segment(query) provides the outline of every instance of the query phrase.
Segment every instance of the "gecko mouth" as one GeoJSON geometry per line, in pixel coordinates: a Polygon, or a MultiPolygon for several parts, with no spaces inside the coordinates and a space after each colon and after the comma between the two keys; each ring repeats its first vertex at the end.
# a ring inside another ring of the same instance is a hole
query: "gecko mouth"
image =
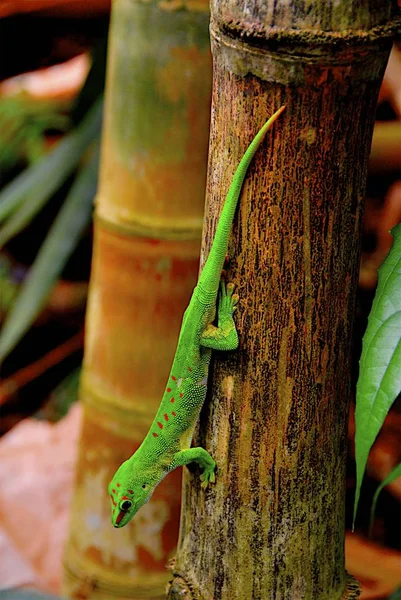
{"type": "Polygon", "coordinates": [[[116,519],[116,523],[115,526],[117,527],[120,523],[127,513],[126,511],[120,511],[116,519]]]}

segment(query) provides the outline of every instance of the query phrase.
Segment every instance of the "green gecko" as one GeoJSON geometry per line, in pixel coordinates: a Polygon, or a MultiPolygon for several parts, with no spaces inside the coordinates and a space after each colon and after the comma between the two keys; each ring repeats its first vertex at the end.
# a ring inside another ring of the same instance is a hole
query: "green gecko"
{"type": "Polygon", "coordinates": [[[143,504],[147,502],[160,482],[170,471],[196,461],[203,471],[200,476],[202,488],[215,481],[215,462],[206,450],[200,447],[190,447],[195,426],[206,396],[208,371],[212,350],[228,351],[238,348],[238,337],[233,318],[239,296],[233,293],[234,285],[221,282],[221,275],[227,251],[230,231],[244,179],[251,161],[269,128],[285,108],[281,107],[270,118],[259,131],[247,149],[236,170],[223,207],[210,252],[183,317],[177,348],[168,381],[159,409],[146,437],[135,453],[118,468],[108,488],[112,512],[111,520],[114,527],[123,527],[129,522],[143,504]],[[213,325],[219,288],[220,294],[217,311],[218,325],[213,325]]]}

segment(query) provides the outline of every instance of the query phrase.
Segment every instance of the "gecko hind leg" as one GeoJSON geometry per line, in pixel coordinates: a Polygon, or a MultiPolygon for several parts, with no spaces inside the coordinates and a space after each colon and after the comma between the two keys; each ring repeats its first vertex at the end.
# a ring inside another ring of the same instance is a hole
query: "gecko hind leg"
{"type": "Polygon", "coordinates": [[[199,476],[202,482],[201,485],[205,489],[209,483],[215,483],[215,472],[216,464],[208,452],[204,449],[200,447],[193,448],[185,449],[178,452],[174,455],[172,464],[170,468],[172,470],[179,466],[183,466],[193,462],[197,462],[203,470],[202,474],[199,476]]]}
{"type": "Polygon", "coordinates": [[[238,295],[233,293],[234,288],[234,284],[230,283],[226,285],[224,281],[220,282],[220,292],[218,308],[218,327],[210,324],[206,327],[201,336],[200,343],[203,347],[224,351],[235,350],[238,346],[238,336],[233,318],[233,314],[239,299],[238,295]]]}

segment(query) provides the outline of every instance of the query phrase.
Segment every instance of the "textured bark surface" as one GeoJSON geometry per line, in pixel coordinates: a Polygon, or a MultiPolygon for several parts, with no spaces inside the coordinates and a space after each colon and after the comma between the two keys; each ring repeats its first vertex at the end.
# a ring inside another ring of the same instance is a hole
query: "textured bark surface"
{"type": "Polygon", "coordinates": [[[108,74],[100,182],[96,203],[95,240],[86,326],[85,353],[81,392],[84,413],[69,539],[65,555],[65,594],[71,598],[148,600],[163,597],[168,575],[165,566],[175,549],[178,533],[181,474],[178,470],[159,486],[152,499],[129,526],[121,530],[112,528],[107,486],[117,468],[142,442],[160,402],[174,353],[183,313],[196,280],[203,213],[210,111],[211,73],[207,3],[199,4],[196,13],[190,9],[177,11],[161,3],[115,0],[113,8],[108,61],[108,74]]]}
{"type": "Polygon", "coordinates": [[[234,282],[241,299],[236,318],[240,341],[240,349],[231,355],[215,354],[212,390],[201,419],[201,434],[197,441],[216,459],[218,469],[216,486],[203,492],[197,477],[186,470],[179,547],[168,599],[215,600],[335,600],[358,597],[358,587],[344,570],[344,529],[346,434],[350,386],[350,348],[359,259],[360,229],[368,159],[377,97],[391,43],[391,2],[376,3],[374,11],[367,2],[235,2],[212,2],[212,46],[214,69],[206,219],[203,258],[207,255],[225,194],[236,167],[250,140],[269,115],[284,103],[287,107],[257,154],[246,181],[232,235],[228,279],[234,282]]]}

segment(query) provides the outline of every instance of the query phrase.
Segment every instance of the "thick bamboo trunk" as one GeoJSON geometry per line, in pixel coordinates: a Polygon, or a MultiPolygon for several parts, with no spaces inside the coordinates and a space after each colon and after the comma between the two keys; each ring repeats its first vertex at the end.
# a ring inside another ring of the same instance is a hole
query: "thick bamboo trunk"
{"type": "Polygon", "coordinates": [[[238,352],[215,355],[211,395],[201,419],[200,442],[217,461],[217,484],[205,493],[196,476],[186,471],[179,546],[168,597],[173,600],[337,600],[358,597],[358,586],[344,571],[344,545],[346,431],[350,389],[350,348],[359,259],[360,228],[368,160],[377,96],[391,45],[393,8],[391,2],[378,2],[373,10],[369,2],[323,0],[314,2],[259,0],[246,4],[239,0],[213,0],[211,31],[214,67],[204,260],[214,233],[217,217],[234,170],[253,135],[271,113],[284,103],[288,107],[257,154],[246,181],[231,241],[231,259],[227,279],[234,282],[241,300],[235,317],[241,341],[238,352]]]}
{"type": "Polygon", "coordinates": [[[106,489],[115,470],[141,443],[158,407],[174,353],[183,312],[196,279],[203,212],[210,108],[211,66],[208,32],[208,7],[205,2],[198,5],[198,10],[176,10],[167,4],[116,0],[113,7],[109,49],[106,103],[100,181],[96,211],[94,252],[87,314],[84,367],[81,385],[81,397],[84,413],[69,539],[65,555],[65,593],[72,598],[111,599],[116,597],[135,600],[158,598],[163,595],[167,576],[165,566],[175,547],[177,541],[181,475],[178,471],[159,487],[152,500],[131,524],[122,530],[113,529],[110,519],[110,501],[106,489]]]}

